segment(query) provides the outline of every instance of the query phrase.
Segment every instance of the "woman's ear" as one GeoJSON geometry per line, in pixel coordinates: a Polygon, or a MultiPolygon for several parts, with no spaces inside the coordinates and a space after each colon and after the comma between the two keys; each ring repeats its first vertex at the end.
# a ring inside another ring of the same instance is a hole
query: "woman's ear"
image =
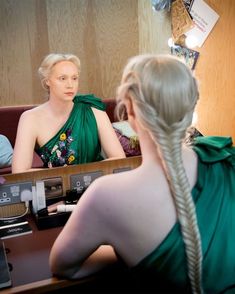
{"type": "Polygon", "coordinates": [[[136,132],[137,129],[136,124],[136,117],[135,108],[133,103],[133,99],[132,101],[131,97],[126,97],[125,106],[126,104],[126,109],[128,117],[128,121],[135,132],[136,132]]]}
{"type": "Polygon", "coordinates": [[[134,116],[135,116],[133,104],[132,99],[130,97],[126,97],[125,105],[126,107],[128,118],[128,119],[134,116]]]}

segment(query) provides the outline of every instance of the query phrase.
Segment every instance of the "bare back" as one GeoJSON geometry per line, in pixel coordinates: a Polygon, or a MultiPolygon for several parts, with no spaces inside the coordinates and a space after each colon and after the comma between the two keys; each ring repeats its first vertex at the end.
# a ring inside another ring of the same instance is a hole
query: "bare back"
{"type": "MultiPolygon", "coordinates": [[[[106,202],[110,203],[111,209],[110,218],[114,227],[118,226],[117,231],[113,230],[113,234],[111,236],[113,245],[128,264],[132,266],[137,263],[160,244],[172,228],[176,221],[176,211],[166,178],[161,167],[156,165],[150,166],[144,165],[139,168],[126,174],[125,173],[118,175],[119,179],[113,177],[114,181],[110,180],[108,188],[106,183],[102,183],[103,194],[106,190],[106,202]],[[112,194],[112,201],[107,202],[112,194]],[[121,227],[123,230],[121,234],[118,233],[121,227]]],[[[197,168],[196,159],[193,154],[186,153],[185,158],[190,164],[185,162],[188,178],[189,176],[192,188],[195,183],[197,168]]]]}
{"type": "MultiPolygon", "coordinates": [[[[111,244],[117,252],[129,266],[134,266],[147,255],[155,249],[164,239],[176,222],[176,213],[174,204],[166,178],[160,164],[152,161],[143,164],[135,170],[107,176],[100,178],[94,182],[79,202],[76,210],[74,211],[62,233],[64,246],[72,246],[73,250],[82,254],[90,253],[98,246],[102,244],[111,244]]],[[[196,182],[197,172],[197,158],[192,150],[186,149],[183,153],[184,162],[187,174],[192,188],[196,182]]]]}

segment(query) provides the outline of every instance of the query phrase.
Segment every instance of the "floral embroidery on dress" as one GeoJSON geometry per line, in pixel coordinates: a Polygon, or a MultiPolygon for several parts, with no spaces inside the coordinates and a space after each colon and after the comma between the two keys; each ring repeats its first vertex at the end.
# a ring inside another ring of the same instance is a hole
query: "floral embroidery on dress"
{"type": "Polygon", "coordinates": [[[62,133],[60,136],[60,140],[63,141],[67,140],[65,139],[67,138],[65,133],[62,133]]]}
{"type": "Polygon", "coordinates": [[[73,164],[76,158],[75,156],[75,152],[70,146],[73,141],[73,137],[71,135],[73,130],[69,129],[59,135],[59,141],[54,146],[51,151],[46,147],[42,148],[41,154],[41,158],[46,165],[50,168],[50,167],[54,167],[73,164]]]}

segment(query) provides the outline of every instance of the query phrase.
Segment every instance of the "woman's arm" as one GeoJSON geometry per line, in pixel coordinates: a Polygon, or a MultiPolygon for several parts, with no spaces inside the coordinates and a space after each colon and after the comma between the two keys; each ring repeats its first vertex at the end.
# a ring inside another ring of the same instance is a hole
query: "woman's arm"
{"type": "Polygon", "coordinates": [[[29,111],[25,111],[21,116],[18,125],[16,138],[13,155],[12,164],[12,173],[16,173],[28,171],[30,170],[32,166],[33,156],[34,149],[36,141],[36,133],[33,113],[32,113],[30,109],[29,111]]]}
{"type": "Polygon", "coordinates": [[[125,153],[117,136],[113,128],[109,118],[106,112],[93,108],[94,115],[95,115],[98,127],[99,136],[101,143],[102,148],[105,154],[108,159],[120,158],[124,158],[126,157],[125,153]]]}
{"type": "Polygon", "coordinates": [[[116,257],[112,247],[107,245],[107,230],[110,230],[109,223],[106,219],[107,217],[103,212],[102,206],[104,206],[102,199],[102,196],[95,187],[97,186],[92,184],[86,192],[84,193],[63,229],[55,241],[51,250],[49,261],[51,270],[55,275],[74,279],[89,275],[100,270],[108,265],[116,262],[116,257]]]}
{"type": "Polygon", "coordinates": [[[76,279],[85,277],[91,275],[100,271],[110,266],[118,263],[117,258],[112,247],[108,245],[102,245],[93,253],[81,264],[78,263],[74,265],[71,269],[69,268],[63,268],[56,267],[56,260],[55,262],[56,251],[55,246],[50,256],[50,266],[52,271],[56,276],[65,277],[71,279],[76,279]]]}

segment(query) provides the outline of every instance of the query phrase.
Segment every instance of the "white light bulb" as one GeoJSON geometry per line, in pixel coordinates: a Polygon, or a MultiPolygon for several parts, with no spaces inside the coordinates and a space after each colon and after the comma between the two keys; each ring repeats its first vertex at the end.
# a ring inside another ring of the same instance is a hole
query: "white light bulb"
{"type": "Polygon", "coordinates": [[[169,38],[168,41],[168,45],[169,47],[173,47],[174,45],[173,39],[171,38],[169,38]]]}
{"type": "Polygon", "coordinates": [[[192,125],[195,126],[197,125],[198,120],[198,116],[196,111],[194,111],[192,121],[192,125]]]}

